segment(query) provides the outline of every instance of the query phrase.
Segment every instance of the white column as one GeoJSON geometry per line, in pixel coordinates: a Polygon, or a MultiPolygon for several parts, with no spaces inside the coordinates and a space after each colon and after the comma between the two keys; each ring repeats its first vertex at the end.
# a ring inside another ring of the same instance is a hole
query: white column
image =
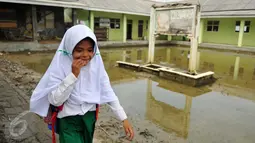
{"type": "Polygon", "coordinates": [[[238,47],[242,47],[243,41],[244,30],[245,22],[244,20],[241,20],[240,28],[238,40],[238,47]]]}
{"type": "Polygon", "coordinates": [[[151,8],[150,19],[150,23],[149,38],[149,46],[148,57],[148,61],[149,63],[153,63],[154,62],[154,58],[155,44],[155,34],[154,36],[155,28],[155,10],[152,6],[151,8]]]}
{"type": "Polygon", "coordinates": [[[200,52],[197,52],[197,57],[196,66],[196,70],[198,70],[200,65],[200,52]]]}
{"type": "Polygon", "coordinates": [[[123,14],[123,41],[125,44],[127,37],[127,18],[126,14],[123,14]]]}
{"type": "Polygon", "coordinates": [[[203,41],[204,25],[204,19],[201,19],[200,24],[199,38],[199,42],[198,42],[200,45],[203,41]]]}
{"type": "Polygon", "coordinates": [[[196,73],[196,63],[197,63],[196,61],[197,57],[198,41],[198,37],[200,21],[200,11],[198,7],[197,9],[197,5],[194,12],[194,17],[192,30],[191,43],[190,53],[189,68],[189,72],[192,73],[196,73]],[[196,17],[198,18],[195,18],[196,17]]]}
{"type": "Polygon", "coordinates": [[[172,36],[170,35],[168,35],[168,41],[172,41],[172,36]]]}
{"type": "Polygon", "coordinates": [[[92,11],[90,11],[90,28],[93,32],[94,30],[94,12],[92,11]]]}

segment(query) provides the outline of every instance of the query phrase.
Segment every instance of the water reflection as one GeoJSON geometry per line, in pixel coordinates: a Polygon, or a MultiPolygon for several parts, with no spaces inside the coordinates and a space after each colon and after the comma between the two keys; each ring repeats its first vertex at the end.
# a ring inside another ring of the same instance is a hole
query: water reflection
{"type": "Polygon", "coordinates": [[[254,56],[245,55],[228,53],[217,52],[209,51],[201,51],[200,58],[200,66],[199,70],[204,71],[210,70],[215,72],[216,76],[220,76],[220,82],[223,84],[229,84],[234,86],[239,85],[237,86],[253,89],[255,88],[255,81],[253,78],[254,76],[255,58],[254,56]]]}
{"type": "Polygon", "coordinates": [[[192,103],[193,98],[204,94],[208,92],[211,92],[211,90],[205,87],[203,88],[199,88],[199,89],[175,83],[170,82],[165,80],[153,79],[153,81],[158,83],[157,87],[168,91],[172,93],[172,94],[163,95],[168,97],[160,97],[159,92],[154,92],[153,94],[152,84],[152,80],[148,78],[147,85],[146,110],[145,114],[147,118],[146,118],[159,126],[164,130],[167,132],[172,133],[174,132],[176,134],[180,137],[187,139],[189,131],[190,121],[190,114],[192,103]],[[176,102],[178,103],[178,99],[181,104],[177,104],[172,102],[176,102]],[[180,93],[177,96],[176,93],[180,93]],[[184,97],[182,98],[179,97],[184,97]]]}
{"type": "Polygon", "coordinates": [[[190,120],[190,110],[192,102],[192,97],[188,96],[185,96],[185,105],[184,109],[179,109],[175,107],[165,103],[161,101],[157,101],[153,95],[152,94],[152,81],[148,80],[147,94],[146,111],[146,115],[147,119],[158,125],[164,130],[170,133],[175,132],[177,135],[186,139],[188,135],[188,132],[190,120]]]}

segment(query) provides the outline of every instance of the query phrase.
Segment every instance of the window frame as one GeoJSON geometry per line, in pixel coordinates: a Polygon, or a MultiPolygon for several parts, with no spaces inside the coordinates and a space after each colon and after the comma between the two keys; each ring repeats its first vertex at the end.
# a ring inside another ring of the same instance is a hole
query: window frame
{"type": "Polygon", "coordinates": [[[207,27],[206,31],[209,32],[218,32],[219,30],[220,21],[218,20],[209,20],[211,21],[207,21],[207,27]],[[208,28],[211,27],[210,29],[208,28]]]}
{"type": "Polygon", "coordinates": [[[120,19],[115,18],[111,18],[110,21],[110,28],[113,29],[120,29],[121,28],[120,23],[120,19]]]}
{"type": "MultiPolygon", "coordinates": [[[[244,33],[249,33],[250,32],[251,22],[252,21],[249,20],[245,21],[244,29],[244,33]],[[246,27],[248,28],[245,28],[246,27]]],[[[240,32],[241,21],[239,19],[237,22],[236,20],[235,32],[240,32]],[[237,27],[239,27],[238,29],[237,31],[237,27]]]]}

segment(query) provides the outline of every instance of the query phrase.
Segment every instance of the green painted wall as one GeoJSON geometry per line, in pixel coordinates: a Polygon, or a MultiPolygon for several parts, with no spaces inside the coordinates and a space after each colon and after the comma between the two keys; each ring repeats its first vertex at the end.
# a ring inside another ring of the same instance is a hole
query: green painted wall
{"type": "Polygon", "coordinates": [[[91,26],[89,24],[89,11],[82,10],[78,9],[77,12],[77,16],[78,20],[80,20],[84,21],[87,26],[91,26]]]}
{"type": "MultiPolygon", "coordinates": [[[[113,29],[109,28],[109,40],[112,41],[122,41],[123,39],[123,14],[118,13],[114,13],[102,12],[94,11],[94,17],[100,17],[111,18],[115,18],[120,19],[120,29],[113,29]]],[[[147,40],[148,38],[148,31],[149,27],[149,25],[147,30],[146,28],[146,23],[147,19],[149,22],[149,17],[143,16],[127,15],[127,20],[131,20],[133,21],[132,32],[132,39],[135,40],[139,40],[138,35],[138,22],[139,20],[143,20],[144,21],[143,32],[143,36],[146,36],[147,40]]],[[[86,24],[89,24],[89,11],[82,10],[78,10],[77,13],[77,17],[80,21],[81,20],[85,21],[86,24]]]]}
{"type": "Polygon", "coordinates": [[[132,39],[135,40],[139,40],[138,35],[138,22],[139,20],[143,20],[144,21],[143,26],[143,36],[146,36],[148,40],[148,31],[149,27],[149,25],[147,30],[146,28],[146,23],[147,19],[149,22],[149,17],[143,16],[127,15],[127,20],[133,20],[132,33],[132,39]]]}
{"type": "Polygon", "coordinates": [[[237,32],[235,32],[236,21],[240,21],[243,20],[247,21],[251,21],[250,29],[249,33],[244,33],[243,40],[243,46],[255,46],[255,39],[254,41],[255,32],[254,27],[255,29],[255,19],[247,18],[248,19],[232,18],[225,18],[223,19],[205,19],[204,27],[203,32],[204,32],[203,39],[202,43],[215,43],[224,44],[237,45],[239,33],[237,32]],[[211,32],[207,31],[207,21],[209,21],[210,20],[218,20],[220,21],[219,30],[218,32],[211,32]]]}
{"type": "MultiPolygon", "coordinates": [[[[220,19],[205,19],[203,33],[204,31],[203,38],[203,43],[213,43],[224,44],[237,45],[238,41],[238,37],[239,33],[235,31],[235,27],[236,21],[239,21],[243,19],[237,18],[222,18],[220,19]],[[220,21],[219,28],[218,32],[215,32],[207,31],[207,22],[210,20],[216,20],[220,21]]],[[[109,28],[109,40],[112,41],[122,41],[123,39],[123,14],[118,13],[114,13],[102,12],[95,11],[94,14],[95,17],[116,18],[120,19],[120,29],[113,29],[109,28]]],[[[148,34],[149,26],[150,25],[146,26],[146,21],[149,21],[149,17],[145,16],[127,15],[127,20],[131,20],[133,21],[132,32],[132,39],[134,40],[138,40],[142,39],[138,37],[138,23],[139,19],[144,21],[143,32],[143,37],[146,37],[147,41],[149,38],[149,32],[148,34]]],[[[246,21],[251,21],[250,29],[250,33],[244,33],[243,46],[255,46],[255,41],[253,37],[255,36],[255,24],[255,19],[249,18],[246,19],[246,21]]],[[[87,26],[89,26],[89,11],[81,10],[77,10],[77,15],[78,19],[84,21],[87,26]]],[[[183,38],[179,36],[172,36],[171,40],[182,41],[183,41],[183,38]]],[[[156,39],[159,40],[167,40],[169,36],[160,36],[156,39]]],[[[187,41],[187,39],[184,40],[187,41]]]]}
{"type": "Polygon", "coordinates": [[[113,13],[99,12],[95,11],[94,13],[94,17],[100,17],[109,18],[113,18],[120,19],[120,29],[113,29],[109,28],[109,40],[112,41],[122,41],[123,37],[123,18],[122,14],[117,13],[113,13]]]}
{"type": "Polygon", "coordinates": [[[203,41],[205,43],[213,43],[228,44],[237,45],[238,41],[238,32],[235,32],[235,29],[236,19],[232,19],[228,18],[230,19],[205,19],[204,27],[203,32],[204,30],[203,41]],[[207,31],[207,22],[210,20],[216,20],[220,21],[219,26],[218,32],[207,31]]]}
{"type": "Polygon", "coordinates": [[[244,33],[243,42],[243,46],[253,46],[254,48],[255,44],[255,37],[254,39],[255,35],[255,19],[254,18],[252,19],[246,19],[244,20],[251,21],[250,29],[249,33],[244,33]]]}

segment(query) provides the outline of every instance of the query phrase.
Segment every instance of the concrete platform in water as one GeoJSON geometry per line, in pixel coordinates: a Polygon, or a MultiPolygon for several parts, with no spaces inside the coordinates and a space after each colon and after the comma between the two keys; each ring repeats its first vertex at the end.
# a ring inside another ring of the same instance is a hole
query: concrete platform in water
{"type": "Polygon", "coordinates": [[[146,72],[155,75],[171,80],[176,81],[180,83],[185,84],[192,86],[200,86],[204,85],[209,84],[215,81],[214,76],[213,78],[214,72],[209,71],[204,73],[199,73],[195,75],[192,75],[187,72],[183,71],[179,71],[178,69],[173,68],[159,65],[155,64],[150,64],[142,65],[131,63],[121,61],[117,61],[118,66],[121,67],[129,69],[132,69],[141,72],[146,72]]]}

